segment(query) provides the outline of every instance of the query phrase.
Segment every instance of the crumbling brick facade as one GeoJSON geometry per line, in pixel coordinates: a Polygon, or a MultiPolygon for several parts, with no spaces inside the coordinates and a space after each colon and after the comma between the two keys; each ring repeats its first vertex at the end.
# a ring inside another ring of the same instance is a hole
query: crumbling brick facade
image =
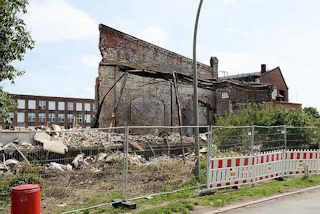
{"type": "MultiPolygon", "coordinates": [[[[99,66],[99,76],[97,80],[96,93],[96,97],[99,104],[100,104],[107,91],[111,88],[120,76],[127,72],[129,73],[124,87],[122,87],[124,79],[117,84],[108,95],[102,106],[101,113],[99,117],[99,126],[104,127],[109,126],[113,119],[116,126],[120,126],[127,122],[131,125],[178,125],[178,111],[176,101],[176,96],[173,81],[173,71],[177,76],[177,84],[181,106],[181,114],[183,125],[193,125],[192,116],[193,90],[191,82],[181,80],[180,76],[189,78],[192,77],[192,60],[120,32],[106,26],[100,25],[100,50],[103,58],[99,66]],[[118,109],[113,116],[114,108],[119,99],[118,109]]],[[[200,112],[200,124],[205,125],[212,122],[210,119],[213,114],[213,106],[214,90],[199,88],[200,112]]],[[[199,80],[217,80],[217,71],[211,66],[198,63],[199,80]]]]}
{"type": "MultiPolygon", "coordinates": [[[[96,100],[98,108],[98,127],[122,126],[126,124],[133,125],[174,126],[179,125],[179,117],[178,110],[180,106],[182,123],[181,125],[193,125],[193,92],[192,77],[193,71],[192,60],[141,40],[106,26],[100,24],[100,41],[99,46],[102,58],[99,67],[99,75],[96,81],[96,100]],[[174,84],[174,73],[178,84],[174,84]],[[174,92],[177,86],[178,95],[174,92]],[[180,105],[176,102],[178,96],[180,105]]],[[[240,103],[260,103],[271,100],[271,90],[270,85],[246,85],[236,84],[229,81],[218,81],[218,58],[212,57],[210,61],[210,66],[201,63],[197,63],[199,80],[198,88],[199,104],[199,117],[200,125],[214,124],[216,114],[222,114],[236,111],[240,103]],[[224,92],[228,92],[228,98],[224,98],[220,95],[224,92]]]]}

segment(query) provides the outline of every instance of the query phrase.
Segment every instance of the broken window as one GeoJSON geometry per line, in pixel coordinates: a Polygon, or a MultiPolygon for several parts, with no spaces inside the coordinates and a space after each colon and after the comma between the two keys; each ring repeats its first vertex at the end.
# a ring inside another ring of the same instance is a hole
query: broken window
{"type": "Polygon", "coordinates": [[[29,112],[28,115],[28,122],[35,122],[36,120],[36,114],[32,112],[29,112]]]}
{"type": "Polygon", "coordinates": [[[68,122],[71,123],[73,122],[73,114],[68,114],[67,117],[68,122]]]}
{"type": "Polygon", "coordinates": [[[46,113],[39,113],[39,122],[46,122],[46,113]]]}
{"type": "MultiPolygon", "coordinates": [[[[55,122],[55,113],[49,113],[48,116],[48,122],[55,122]]],[[[49,104],[49,106],[50,106],[50,105],[49,104]]]]}
{"type": "Polygon", "coordinates": [[[73,111],[74,110],[73,103],[74,102],[68,102],[68,109],[69,111],[73,111]]]}
{"type": "Polygon", "coordinates": [[[56,110],[56,102],[54,101],[49,101],[48,104],[49,110],[56,110]]]}
{"type": "Polygon", "coordinates": [[[18,99],[17,101],[18,109],[25,109],[25,100],[23,99],[18,99]]]}
{"type": "Polygon", "coordinates": [[[65,122],[65,115],[63,114],[58,114],[58,122],[63,123],[65,122]]]}
{"type": "Polygon", "coordinates": [[[91,110],[91,106],[90,103],[85,103],[85,111],[90,111],[91,110]]]}
{"type": "Polygon", "coordinates": [[[76,111],[82,111],[82,103],[76,103],[76,111]]]}
{"type": "Polygon", "coordinates": [[[46,108],[46,101],[44,100],[39,100],[39,109],[45,110],[46,108]]]}
{"type": "Polygon", "coordinates": [[[21,112],[18,112],[17,115],[17,122],[20,123],[24,123],[25,121],[25,113],[21,112]]]}
{"type": "Polygon", "coordinates": [[[65,110],[65,102],[58,102],[58,110],[65,110]]]}
{"type": "Polygon", "coordinates": [[[36,109],[36,101],[34,100],[29,100],[28,103],[28,109],[36,109]]]}

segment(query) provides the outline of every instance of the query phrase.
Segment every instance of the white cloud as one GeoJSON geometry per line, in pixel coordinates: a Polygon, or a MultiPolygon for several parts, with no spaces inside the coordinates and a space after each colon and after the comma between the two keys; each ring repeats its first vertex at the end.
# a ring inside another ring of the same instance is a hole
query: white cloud
{"type": "Polygon", "coordinates": [[[152,26],[137,34],[137,37],[142,39],[153,44],[163,47],[167,46],[168,40],[168,35],[161,27],[157,26],[152,26]]]}
{"type": "Polygon", "coordinates": [[[89,67],[93,68],[97,68],[99,63],[101,59],[101,57],[97,55],[86,55],[81,58],[81,62],[85,65],[87,65],[89,67]]]}
{"type": "Polygon", "coordinates": [[[28,12],[25,19],[28,27],[29,27],[33,37],[37,42],[55,42],[63,40],[81,40],[89,38],[89,37],[98,36],[98,26],[93,19],[88,16],[85,12],[79,9],[73,7],[64,0],[32,0],[29,5],[28,12]]]}

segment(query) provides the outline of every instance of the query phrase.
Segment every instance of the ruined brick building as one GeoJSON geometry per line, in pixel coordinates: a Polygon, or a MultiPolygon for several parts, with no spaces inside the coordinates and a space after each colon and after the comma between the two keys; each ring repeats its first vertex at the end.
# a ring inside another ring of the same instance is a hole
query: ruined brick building
{"type": "MultiPolygon", "coordinates": [[[[193,69],[192,60],[119,31],[101,24],[99,27],[100,33],[99,47],[102,59],[99,65],[99,74],[96,80],[96,100],[98,108],[97,119],[96,127],[123,126],[126,122],[130,125],[162,125],[166,126],[183,125],[193,125],[193,88],[192,83],[193,69]]],[[[249,81],[236,77],[218,79],[218,60],[215,56],[210,58],[210,66],[197,62],[199,81],[198,87],[199,99],[199,111],[200,125],[214,124],[216,115],[237,111],[242,103],[261,103],[273,101],[274,88],[279,89],[279,96],[288,102],[288,87],[283,94],[281,86],[271,84],[268,72],[257,74],[258,81],[255,76],[249,81]]]]}

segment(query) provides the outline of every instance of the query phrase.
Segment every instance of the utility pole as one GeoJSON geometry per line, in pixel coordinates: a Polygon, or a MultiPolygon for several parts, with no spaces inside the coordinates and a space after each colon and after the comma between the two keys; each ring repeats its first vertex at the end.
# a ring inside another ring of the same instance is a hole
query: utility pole
{"type": "Polygon", "coordinates": [[[199,138],[199,121],[198,102],[198,87],[197,68],[196,49],[197,36],[198,26],[199,17],[203,1],[204,0],[200,0],[200,1],[196,17],[195,25],[194,29],[193,46],[193,68],[194,74],[193,72],[193,77],[194,97],[193,95],[194,101],[194,105],[193,110],[194,116],[195,132],[195,144],[197,148],[196,149],[196,155],[197,157],[195,174],[198,181],[200,184],[200,156],[199,149],[200,151],[199,138]]]}

